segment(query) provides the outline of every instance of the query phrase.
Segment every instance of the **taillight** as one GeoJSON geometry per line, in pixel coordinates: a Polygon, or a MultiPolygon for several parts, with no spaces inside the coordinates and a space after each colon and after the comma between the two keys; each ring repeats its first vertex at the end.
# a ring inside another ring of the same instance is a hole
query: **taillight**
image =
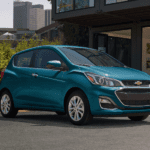
{"type": "Polygon", "coordinates": [[[2,79],[4,75],[5,70],[4,68],[1,72],[1,79],[2,79]]]}

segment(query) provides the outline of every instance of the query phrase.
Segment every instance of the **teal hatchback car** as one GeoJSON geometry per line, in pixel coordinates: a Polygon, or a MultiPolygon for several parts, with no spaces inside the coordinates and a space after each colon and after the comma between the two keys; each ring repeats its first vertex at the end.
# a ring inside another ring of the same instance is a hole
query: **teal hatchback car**
{"type": "Polygon", "coordinates": [[[47,110],[56,112],[59,115],[67,115],[73,124],[80,125],[88,123],[95,116],[109,117],[114,116],[126,116],[132,120],[137,121],[141,121],[147,118],[150,113],[150,76],[146,73],[126,66],[114,58],[107,54],[94,49],[76,46],[56,45],[53,46],[48,45],[31,48],[17,53],[13,55],[5,71],[0,84],[0,103],[1,113],[3,117],[15,117],[19,109],[38,110],[47,110]]]}

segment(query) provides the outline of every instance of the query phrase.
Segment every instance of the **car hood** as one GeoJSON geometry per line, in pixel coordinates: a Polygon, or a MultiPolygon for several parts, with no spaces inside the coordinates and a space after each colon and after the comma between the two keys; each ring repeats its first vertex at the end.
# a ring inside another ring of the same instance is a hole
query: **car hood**
{"type": "Polygon", "coordinates": [[[94,73],[100,75],[107,77],[112,78],[119,80],[150,80],[150,75],[149,75],[146,73],[132,68],[126,67],[128,68],[118,67],[105,67],[97,66],[83,67],[83,66],[81,67],[85,69],[85,71],[86,71],[94,73]]]}

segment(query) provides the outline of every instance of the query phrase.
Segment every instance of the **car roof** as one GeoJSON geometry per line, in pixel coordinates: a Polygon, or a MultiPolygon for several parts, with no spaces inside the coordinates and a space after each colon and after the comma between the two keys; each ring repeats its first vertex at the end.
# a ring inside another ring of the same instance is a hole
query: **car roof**
{"type": "Polygon", "coordinates": [[[14,53],[14,56],[22,53],[25,52],[33,50],[35,50],[43,48],[58,48],[58,49],[62,47],[66,47],[70,48],[68,47],[77,48],[82,48],[91,49],[87,47],[76,46],[66,45],[42,45],[44,46],[39,46],[27,49],[21,51],[16,53],[15,55],[14,53]]]}

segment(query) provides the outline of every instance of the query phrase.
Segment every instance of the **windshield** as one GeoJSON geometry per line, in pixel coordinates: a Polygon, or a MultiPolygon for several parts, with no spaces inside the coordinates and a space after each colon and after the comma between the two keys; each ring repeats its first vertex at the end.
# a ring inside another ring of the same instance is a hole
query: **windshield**
{"type": "Polygon", "coordinates": [[[73,64],[77,65],[92,66],[98,66],[115,67],[124,67],[124,64],[123,64],[109,55],[105,53],[99,51],[95,49],[78,48],[70,47],[63,47],[59,48],[73,64]]]}

